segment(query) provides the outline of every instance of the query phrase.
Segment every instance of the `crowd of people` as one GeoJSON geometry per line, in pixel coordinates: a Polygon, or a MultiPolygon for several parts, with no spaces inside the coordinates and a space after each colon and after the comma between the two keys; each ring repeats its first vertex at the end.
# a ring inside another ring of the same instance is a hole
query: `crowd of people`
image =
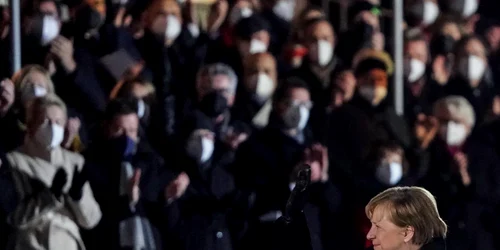
{"type": "MultiPolygon", "coordinates": [[[[190,250],[273,250],[278,249],[363,250],[373,242],[373,208],[364,209],[372,197],[392,186],[423,186],[435,196],[441,217],[448,226],[446,240],[449,250],[500,250],[500,33],[499,2],[495,0],[404,0],[404,63],[395,65],[393,58],[393,20],[392,1],[378,0],[328,1],[309,0],[215,0],[204,15],[200,14],[200,0],[25,0],[21,2],[21,42],[22,68],[13,74],[12,26],[9,6],[0,7],[0,249],[36,250],[117,249],[152,250],[167,249],[190,250]],[[278,219],[282,216],[299,171],[308,164],[312,172],[306,198],[293,216],[303,225],[292,235],[278,219]],[[404,116],[394,111],[392,77],[395,67],[404,68],[404,116]]],[[[397,249],[388,242],[376,249],[397,249]]],[[[439,223],[440,236],[447,230],[439,223]]]]}

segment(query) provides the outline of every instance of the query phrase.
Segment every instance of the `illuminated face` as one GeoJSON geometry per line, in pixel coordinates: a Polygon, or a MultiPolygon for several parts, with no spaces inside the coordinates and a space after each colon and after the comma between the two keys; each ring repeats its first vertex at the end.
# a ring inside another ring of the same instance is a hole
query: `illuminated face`
{"type": "Polygon", "coordinates": [[[403,250],[406,244],[405,241],[405,228],[402,228],[396,225],[390,220],[388,212],[386,206],[379,206],[375,208],[370,219],[371,223],[371,228],[367,235],[367,239],[371,241],[375,250],[403,250]]]}

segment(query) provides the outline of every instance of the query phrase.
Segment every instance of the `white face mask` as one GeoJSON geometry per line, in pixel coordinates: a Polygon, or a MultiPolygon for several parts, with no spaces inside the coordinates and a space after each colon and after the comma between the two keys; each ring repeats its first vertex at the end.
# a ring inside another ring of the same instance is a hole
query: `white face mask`
{"type": "Polygon", "coordinates": [[[267,51],[267,45],[263,42],[257,39],[252,39],[250,43],[250,47],[249,50],[250,54],[262,53],[267,51]]]}
{"type": "Polygon", "coordinates": [[[438,5],[435,3],[431,1],[425,1],[424,3],[424,7],[423,24],[427,26],[428,25],[433,24],[439,15],[440,11],[438,5]]]}
{"type": "Polygon", "coordinates": [[[179,20],[176,16],[172,15],[168,15],[167,18],[167,24],[165,32],[165,37],[169,40],[174,40],[178,37],[181,32],[181,24],[179,20]]]}
{"type": "Polygon", "coordinates": [[[478,7],[478,0],[465,0],[464,2],[464,6],[463,11],[462,13],[463,17],[469,17],[475,13],[477,11],[478,7]]]}
{"type": "Polygon", "coordinates": [[[306,126],[309,118],[310,113],[309,109],[301,105],[299,110],[300,112],[300,118],[299,122],[298,127],[299,130],[303,130],[306,126]]]}
{"type": "Polygon", "coordinates": [[[375,91],[374,87],[370,86],[363,86],[358,89],[360,96],[364,98],[366,100],[370,102],[372,102],[375,96],[375,91]]]}
{"type": "Polygon", "coordinates": [[[426,66],[423,62],[417,59],[411,59],[410,62],[410,73],[408,76],[408,81],[411,83],[415,82],[420,79],[421,79],[424,74],[425,74],[426,66]]]}
{"type": "Polygon", "coordinates": [[[279,0],[275,5],[273,8],[273,12],[279,17],[288,22],[292,20],[294,16],[295,2],[294,0],[279,0]]]}
{"type": "Polygon", "coordinates": [[[267,74],[263,73],[259,73],[258,75],[254,76],[257,80],[256,87],[256,94],[259,98],[263,99],[267,99],[273,94],[274,88],[274,83],[273,81],[267,74]]]}
{"type": "Polygon", "coordinates": [[[61,126],[57,124],[48,122],[43,123],[38,129],[35,134],[35,139],[39,144],[48,149],[51,149],[59,147],[62,142],[64,138],[64,128],[61,126]]]}
{"type": "Polygon", "coordinates": [[[54,17],[50,15],[45,15],[43,19],[41,42],[41,45],[44,46],[48,45],[51,42],[58,36],[60,31],[59,24],[58,20],[54,17]]]}
{"type": "Polygon", "coordinates": [[[383,164],[378,167],[375,174],[378,181],[388,186],[392,186],[396,184],[402,179],[403,175],[403,169],[402,164],[393,162],[389,164],[383,164]]]}
{"type": "Polygon", "coordinates": [[[204,137],[202,137],[201,141],[202,147],[201,162],[204,163],[209,160],[212,156],[214,149],[214,141],[211,139],[204,137]]]}
{"type": "Polygon", "coordinates": [[[141,99],[139,99],[137,105],[137,114],[139,118],[142,118],[144,116],[145,112],[145,104],[143,100],[141,99]]]}
{"type": "Polygon", "coordinates": [[[461,74],[467,79],[474,81],[481,80],[485,72],[486,68],[486,63],[479,57],[474,55],[470,55],[469,57],[462,59],[459,65],[459,69],[461,74]]]}
{"type": "Polygon", "coordinates": [[[237,24],[239,20],[250,17],[253,13],[253,11],[251,8],[245,7],[243,8],[233,8],[229,17],[229,21],[231,25],[235,25],[237,24]]]}
{"type": "Polygon", "coordinates": [[[214,142],[213,140],[202,135],[197,133],[196,134],[196,130],[191,136],[186,145],[187,154],[194,159],[195,159],[201,163],[205,163],[206,162],[211,158],[214,151],[214,142]]]}
{"type": "Polygon", "coordinates": [[[330,63],[333,57],[334,49],[331,43],[325,40],[319,40],[318,43],[318,64],[321,66],[325,66],[329,64],[327,63],[330,63]]]}
{"type": "Polygon", "coordinates": [[[462,144],[466,139],[467,135],[467,133],[465,125],[451,121],[449,121],[447,126],[447,130],[446,141],[449,146],[458,146],[462,144]]]}

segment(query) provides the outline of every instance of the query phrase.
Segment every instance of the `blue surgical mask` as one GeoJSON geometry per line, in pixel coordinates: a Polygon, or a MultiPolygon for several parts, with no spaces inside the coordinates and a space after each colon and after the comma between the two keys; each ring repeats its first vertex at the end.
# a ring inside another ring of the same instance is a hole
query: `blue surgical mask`
{"type": "Polygon", "coordinates": [[[111,143],[114,151],[120,158],[121,156],[123,160],[128,161],[135,155],[137,148],[137,144],[134,140],[129,137],[125,135],[115,138],[111,139],[111,143]]]}

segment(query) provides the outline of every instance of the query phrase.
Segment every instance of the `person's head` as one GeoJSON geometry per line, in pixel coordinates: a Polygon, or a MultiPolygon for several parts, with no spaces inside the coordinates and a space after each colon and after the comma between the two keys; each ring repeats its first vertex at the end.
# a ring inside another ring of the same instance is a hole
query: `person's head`
{"type": "Polygon", "coordinates": [[[494,24],[489,26],[485,31],[485,37],[488,43],[489,47],[492,51],[497,52],[500,48],[500,23],[496,23],[494,24]]]}
{"type": "Polygon", "coordinates": [[[478,37],[473,36],[469,37],[465,37],[456,44],[454,69],[456,73],[464,79],[468,80],[472,87],[477,87],[482,79],[488,67],[488,52],[486,47],[482,40],[478,37]]]}
{"type": "Polygon", "coordinates": [[[356,88],[357,82],[356,78],[352,69],[346,69],[339,71],[334,77],[333,82],[334,80],[334,85],[341,89],[343,94],[343,101],[346,102],[351,100],[354,95],[356,88]]]}
{"type": "Polygon", "coordinates": [[[58,148],[64,139],[64,132],[67,120],[67,111],[66,106],[60,98],[53,94],[49,94],[43,97],[36,98],[29,107],[26,113],[27,134],[28,138],[39,145],[42,148],[48,150],[58,148]]]}
{"type": "Polygon", "coordinates": [[[77,8],[75,14],[74,18],[75,30],[75,34],[80,38],[89,39],[96,36],[98,34],[100,27],[104,24],[106,17],[106,4],[105,0],[85,0],[83,4],[77,8]]]}
{"type": "Polygon", "coordinates": [[[206,115],[213,118],[219,117],[222,114],[230,107],[234,104],[235,97],[238,81],[237,77],[233,69],[228,65],[221,63],[216,63],[202,67],[198,73],[196,83],[196,88],[199,106],[206,115]]]}
{"type": "Polygon", "coordinates": [[[258,15],[251,15],[250,17],[242,19],[236,24],[235,29],[236,44],[239,54],[244,61],[248,55],[267,51],[270,43],[269,23],[265,19],[258,15]]]}
{"type": "Polygon", "coordinates": [[[323,19],[317,19],[310,21],[305,27],[304,45],[308,48],[308,57],[310,62],[316,65],[322,66],[322,67],[327,65],[332,61],[334,53],[334,49],[336,42],[335,34],[332,26],[327,20],[323,19]]]}
{"type": "Polygon", "coordinates": [[[242,19],[247,18],[254,14],[255,10],[255,9],[252,2],[248,0],[238,0],[232,7],[229,13],[228,18],[228,22],[230,26],[234,26],[242,19]]]}
{"type": "Polygon", "coordinates": [[[298,78],[289,78],[284,81],[276,90],[273,97],[273,112],[276,116],[283,124],[285,129],[294,129],[303,130],[307,124],[309,119],[309,114],[313,104],[310,97],[310,92],[307,84],[298,78]]]}
{"type": "Polygon", "coordinates": [[[366,50],[366,52],[362,52],[354,58],[355,74],[357,81],[357,89],[360,96],[374,106],[378,105],[384,100],[387,95],[389,73],[392,72],[392,62],[388,54],[366,50]]]}
{"type": "Polygon", "coordinates": [[[380,30],[380,22],[379,18],[380,12],[379,8],[375,5],[366,1],[358,1],[352,5],[349,9],[349,16],[351,23],[356,24],[365,24],[370,26],[376,31],[380,30]]]}
{"type": "Polygon", "coordinates": [[[29,65],[24,67],[13,76],[13,80],[16,90],[16,96],[22,106],[26,108],[34,98],[38,97],[42,97],[50,93],[54,93],[54,86],[49,73],[46,69],[38,65],[29,65]]]}
{"type": "Polygon", "coordinates": [[[274,56],[269,53],[257,53],[259,54],[254,54],[249,57],[244,66],[244,76],[245,74],[244,86],[248,93],[252,93],[255,100],[262,104],[264,102],[268,100],[272,95],[277,85],[277,65],[274,56]]]}
{"type": "Polygon", "coordinates": [[[58,7],[54,0],[44,0],[40,1],[33,1],[26,4],[23,8],[24,17],[23,24],[23,30],[27,38],[41,46],[47,46],[59,35],[62,24],[58,7]]]}
{"type": "Polygon", "coordinates": [[[407,62],[408,60],[407,80],[412,83],[417,81],[421,79],[425,74],[426,66],[429,61],[429,51],[427,42],[423,36],[419,35],[413,36],[408,36],[405,41],[404,52],[407,62]]]}
{"type": "Polygon", "coordinates": [[[451,15],[462,19],[466,19],[475,14],[479,6],[479,1],[477,0],[463,0],[459,1],[455,0],[444,0],[440,2],[442,6],[444,11],[445,12],[451,15]]]}
{"type": "Polygon", "coordinates": [[[149,116],[151,111],[150,108],[154,101],[155,97],[155,89],[153,84],[147,81],[139,79],[132,79],[117,84],[111,93],[110,99],[122,98],[133,99],[137,100],[137,113],[140,119],[147,119],[149,116]]]}
{"type": "Polygon", "coordinates": [[[126,137],[131,139],[132,141],[137,142],[139,141],[139,119],[137,115],[136,104],[133,100],[129,99],[114,99],[108,104],[105,112],[105,116],[106,136],[110,139],[114,139],[122,137],[126,137]]]}
{"type": "Polygon", "coordinates": [[[426,27],[433,24],[439,16],[440,12],[439,7],[436,0],[411,0],[405,2],[405,20],[407,24],[411,27],[426,27]]]}
{"type": "Polygon", "coordinates": [[[470,134],[475,124],[475,112],[471,104],[464,97],[458,96],[449,96],[439,100],[434,104],[433,111],[434,116],[438,119],[440,126],[438,133],[439,137],[449,145],[452,146],[457,146],[462,145],[470,134]]]}
{"type": "Polygon", "coordinates": [[[296,20],[293,30],[295,38],[299,41],[305,40],[304,39],[305,26],[312,20],[325,18],[325,15],[323,11],[320,7],[312,6],[310,6],[306,8],[300,13],[299,13],[298,17],[296,20]]]}
{"type": "Polygon", "coordinates": [[[146,28],[148,29],[160,39],[165,39],[166,43],[170,43],[178,37],[181,32],[182,28],[182,21],[181,8],[177,1],[173,0],[154,0],[147,9],[144,13],[144,23],[146,28]]]}
{"type": "Polygon", "coordinates": [[[434,238],[446,238],[447,228],[445,223],[441,218],[438,211],[436,201],[430,192],[420,187],[393,187],[382,192],[370,200],[365,209],[366,214],[372,225],[370,230],[367,235],[367,239],[372,241],[375,250],[393,250],[416,249],[428,243],[434,238]]]}
{"type": "Polygon", "coordinates": [[[379,182],[387,186],[393,186],[400,182],[400,181],[408,171],[408,166],[403,148],[395,142],[389,141],[382,141],[374,144],[368,158],[368,163],[373,164],[375,177],[379,182]]]}

